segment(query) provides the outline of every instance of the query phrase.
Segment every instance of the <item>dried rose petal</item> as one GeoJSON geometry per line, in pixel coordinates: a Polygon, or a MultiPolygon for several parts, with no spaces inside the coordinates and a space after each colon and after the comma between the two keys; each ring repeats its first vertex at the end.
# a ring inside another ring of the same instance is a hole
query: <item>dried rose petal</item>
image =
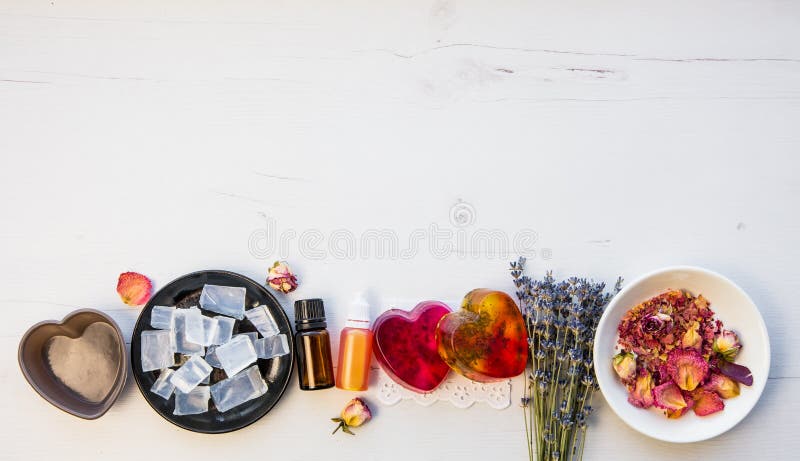
{"type": "Polygon", "coordinates": [[[721,398],[726,399],[735,397],[740,394],[740,390],[739,383],[727,376],[716,373],[712,373],[707,383],[703,387],[703,389],[716,392],[721,398]]]}
{"type": "Polygon", "coordinates": [[[674,411],[668,410],[666,412],[666,416],[670,419],[677,419],[681,417],[691,409],[688,407],[686,407],[679,410],[674,411]]]}
{"type": "Polygon", "coordinates": [[[686,407],[682,408],[678,410],[666,410],[666,414],[668,418],[673,419],[677,419],[681,417],[685,414],[691,409],[692,409],[694,405],[694,401],[691,397],[688,392],[683,392],[683,397],[687,404],[686,407]]]}
{"type": "Polygon", "coordinates": [[[749,386],[752,386],[753,382],[753,377],[750,369],[741,365],[721,360],[717,365],[721,373],[737,381],[742,384],[749,386]]]}
{"type": "Polygon", "coordinates": [[[692,391],[708,377],[709,368],[708,364],[698,352],[692,349],[675,349],[669,353],[667,363],[667,371],[671,379],[683,390],[692,391]]]}
{"type": "Polygon", "coordinates": [[[693,349],[700,352],[702,348],[702,337],[699,332],[700,328],[700,322],[694,321],[688,328],[683,337],[681,341],[681,347],[687,349],[693,349]]]}
{"type": "Polygon", "coordinates": [[[628,381],[634,378],[636,374],[636,359],[634,354],[627,352],[621,352],[613,357],[613,367],[621,380],[628,381]]]}
{"type": "Polygon", "coordinates": [[[694,394],[694,412],[699,416],[706,416],[720,411],[724,409],[725,405],[719,395],[715,392],[707,390],[701,390],[694,394]]]}
{"type": "Polygon", "coordinates": [[[638,376],[634,387],[630,392],[628,396],[628,402],[637,407],[642,408],[648,408],[653,405],[653,390],[654,384],[652,376],[649,372],[643,370],[638,376]]]}
{"type": "Polygon", "coordinates": [[[741,348],[741,345],[737,336],[733,331],[725,330],[715,338],[713,342],[713,350],[722,356],[726,361],[732,361],[736,356],[741,348]]]}
{"type": "Polygon", "coordinates": [[[145,304],[150,298],[152,291],[152,285],[150,280],[145,276],[139,273],[133,272],[126,272],[119,275],[117,291],[124,303],[133,306],[145,304]]]}
{"type": "Polygon", "coordinates": [[[675,412],[683,409],[689,407],[689,403],[679,387],[672,382],[668,382],[658,386],[653,389],[653,402],[656,407],[675,412]]]}
{"type": "Polygon", "coordinates": [[[701,294],[699,294],[694,300],[695,304],[698,309],[698,310],[703,311],[708,310],[709,303],[707,299],[701,294]]]}

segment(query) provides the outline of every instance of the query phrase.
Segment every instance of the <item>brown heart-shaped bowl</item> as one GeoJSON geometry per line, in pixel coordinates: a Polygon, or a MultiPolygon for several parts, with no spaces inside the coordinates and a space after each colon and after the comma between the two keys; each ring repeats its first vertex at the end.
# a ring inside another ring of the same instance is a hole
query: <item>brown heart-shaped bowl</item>
{"type": "Polygon", "coordinates": [[[85,419],[95,419],[105,414],[117,399],[125,384],[128,370],[124,339],[118,325],[104,313],[91,309],[81,309],[68,314],[61,322],[43,321],[31,327],[22,338],[18,352],[19,367],[29,384],[46,400],[63,411],[85,419]]]}

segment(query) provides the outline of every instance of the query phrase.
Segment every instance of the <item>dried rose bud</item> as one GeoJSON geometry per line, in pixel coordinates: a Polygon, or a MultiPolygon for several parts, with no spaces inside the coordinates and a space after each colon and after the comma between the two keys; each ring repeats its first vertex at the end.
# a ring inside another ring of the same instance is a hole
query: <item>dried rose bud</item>
{"type": "Polygon", "coordinates": [[[119,275],[117,289],[117,291],[123,302],[128,305],[136,306],[144,304],[149,300],[152,290],[152,282],[145,276],[135,272],[126,272],[119,275]]]}
{"type": "Polygon", "coordinates": [[[721,374],[713,373],[709,379],[708,383],[703,386],[704,389],[716,392],[721,397],[724,399],[732,398],[738,396],[740,392],[739,383],[729,377],[721,374]]]}
{"type": "Polygon", "coordinates": [[[622,381],[628,381],[632,379],[636,376],[636,359],[634,354],[629,352],[621,352],[613,357],[613,367],[616,372],[622,381]]]}
{"type": "Polygon", "coordinates": [[[666,324],[672,320],[670,316],[666,314],[660,313],[656,313],[658,314],[648,316],[642,319],[642,325],[641,327],[643,332],[651,334],[662,330],[666,324]]]}
{"type": "Polygon", "coordinates": [[[724,360],[731,361],[735,358],[741,348],[741,345],[737,336],[733,331],[725,330],[715,338],[712,346],[714,351],[718,353],[724,360]]]}
{"type": "Polygon", "coordinates": [[[285,262],[276,261],[269,270],[267,280],[268,285],[275,290],[285,293],[289,293],[295,290],[298,284],[297,278],[291,271],[287,263],[285,262]]]}
{"type": "Polygon", "coordinates": [[[702,337],[699,331],[700,327],[700,323],[694,320],[685,333],[682,339],[681,343],[681,347],[688,349],[693,349],[700,352],[702,348],[702,337]]]}
{"type": "Polygon", "coordinates": [[[349,402],[342,411],[340,418],[332,418],[332,421],[339,423],[333,433],[335,433],[341,428],[346,434],[355,435],[350,429],[352,427],[357,427],[362,425],[370,420],[372,416],[369,408],[365,402],[359,398],[354,398],[349,402]]]}
{"type": "Polygon", "coordinates": [[[670,377],[681,390],[692,391],[701,383],[705,380],[709,372],[709,368],[708,364],[700,353],[692,349],[676,349],[669,352],[667,363],[667,371],[670,377]]]}

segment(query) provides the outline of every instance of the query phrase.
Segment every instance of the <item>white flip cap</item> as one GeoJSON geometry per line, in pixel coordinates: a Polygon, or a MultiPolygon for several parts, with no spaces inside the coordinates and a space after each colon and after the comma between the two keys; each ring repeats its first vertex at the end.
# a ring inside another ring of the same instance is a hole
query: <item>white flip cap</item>
{"type": "Polygon", "coordinates": [[[349,305],[348,316],[345,326],[351,328],[369,329],[370,325],[370,306],[364,292],[358,292],[355,297],[355,300],[349,305]]]}

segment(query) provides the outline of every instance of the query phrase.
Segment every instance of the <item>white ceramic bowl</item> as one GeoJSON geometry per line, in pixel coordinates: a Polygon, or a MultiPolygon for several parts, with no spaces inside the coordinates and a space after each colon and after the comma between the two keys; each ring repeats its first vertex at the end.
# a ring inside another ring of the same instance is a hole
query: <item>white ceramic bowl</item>
{"type": "Polygon", "coordinates": [[[767,329],[757,307],[745,292],[730,280],[712,271],[696,267],[676,266],[654,271],[629,284],[611,300],[599,323],[594,344],[595,371],[601,391],[609,405],[620,418],[637,431],[659,440],[678,443],[696,442],[714,437],[732,428],[746,416],[755,405],[761,395],[767,381],[770,364],[770,347],[767,329]],[[754,381],[751,387],[741,385],[741,394],[734,398],[724,400],[725,407],[723,411],[703,417],[698,417],[691,411],[678,419],[669,419],[658,409],[638,409],[627,402],[627,391],[612,368],[611,361],[618,338],[617,327],[623,316],[631,308],[669,289],[684,289],[695,295],[701,294],[709,300],[711,307],[727,329],[734,330],[739,336],[743,347],[734,362],[748,367],[752,372],[754,381]]]}

